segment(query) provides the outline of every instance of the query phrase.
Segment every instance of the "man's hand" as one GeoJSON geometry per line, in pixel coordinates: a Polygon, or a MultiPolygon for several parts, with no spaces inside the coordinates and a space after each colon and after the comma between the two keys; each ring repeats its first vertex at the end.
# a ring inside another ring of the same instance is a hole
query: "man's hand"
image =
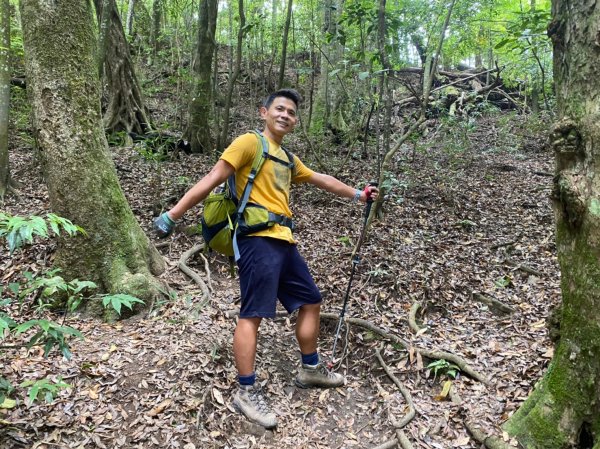
{"type": "Polygon", "coordinates": [[[361,201],[365,202],[378,200],[377,199],[379,191],[377,187],[373,185],[369,184],[367,184],[363,190],[361,197],[361,201]]]}
{"type": "Polygon", "coordinates": [[[165,238],[169,236],[173,231],[175,226],[175,222],[170,218],[167,212],[165,212],[154,220],[153,227],[159,238],[165,238]]]}

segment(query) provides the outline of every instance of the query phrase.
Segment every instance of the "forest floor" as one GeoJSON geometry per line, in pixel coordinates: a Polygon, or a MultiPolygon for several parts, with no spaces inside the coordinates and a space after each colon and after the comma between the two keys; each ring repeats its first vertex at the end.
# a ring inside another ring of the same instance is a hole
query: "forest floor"
{"type": "MultiPolygon", "coordinates": [[[[552,358],[553,348],[545,323],[560,294],[550,195],[553,169],[552,156],[545,145],[544,122],[511,113],[497,113],[470,120],[429,120],[426,139],[401,149],[394,163],[393,189],[386,200],[384,214],[371,227],[352,286],[348,317],[366,319],[380,330],[403,339],[409,348],[355,324],[342,333],[343,356],[336,368],[348,378],[345,387],[322,391],[297,389],[293,383],[299,357],[293,331],[295,315],[262,322],[256,371],[280,417],[275,431],[265,431],[234,412],[231,402],[236,385],[231,346],[238,287],[225,259],[209,255],[211,296],[203,302],[200,288],[178,269],[178,259],[201,238],[178,232],[165,242],[156,241],[150,229],[158,198],[175,198],[210,169],[211,161],[207,156],[182,154],[159,165],[140,156],[140,151],[130,147],[111,149],[123,189],[143,228],[159,247],[169,266],[162,277],[174,291],[169,300],[153,304],[148,314],[109,324],[74,314],[64,322],[80,330],[86,338],[73,340],[71,361],[54,354],[44,359],[42,349],[3,349],[0,373],[17,387],[22,381],[59,376],[71,386],[61,391],[52,403],[25,403],[25,389],[18,390],[16,407],[0,410],[0,449],[27,448],[372,448],[397,437],[393,423],[408,413],[407,402],[378,361],[375,350],[379,348],[388,368],[410,393],[417,415],[403,430],[415,448],[480,448],[464,427],[465,419],[474,421],[487,431],[503,436],[499,426],[520,406],[552,358]],[[450,352],[463,358],[473,370],[489,381],[485,384],[461,372],[454,380],[442,367],[426,369],[433,360],[423,356],[421,350],[450,352]],[[512,309],[505,314],[477,300],[483,294],[512,309]],[[415,302],[421,303],[416,318],[422,330],[415,332],[408,324],[409,311],[415,302]],[[463,402],[453,403],[442,389],[448,380],[463,402]]],[[[349,278],[351,251],[361,229],[363,207],[301,185],[293,189],[293,209],[297,218],[299,247],[324,295],[324,312],[338,314],[349,278]]],[[[23,184],[20,199],[9,198],[4,208],[13,215],[42,215],[49,211],[48,197],[34,152],[26,146],[11,151],[13,177],[23,184]]],[[[18,282],[23,271],[39,272],[50,268],[56,242],[44,240],[8,258],[7,248],[0,248],[0,283],[18,282]]],[[[351,157],[338,176],[354,186],[374,177],[372,158],[351,157]]],[[[336,321],[328,318],[323,322],[320,346],[323,357],[330,357],[336,321]]],[[[289,140],[289,148],[314,167],[298,132],[289,140]]],[[[197,255],[188,264],[208,281],[203,260],[197,255]]],[[[185,215],[184,226],[198,222],[200,207],[185,215]]],[[[246,121],[234,133],[257,126],[246,121]]],[[[60,323],[64,317],[49,315],[60,323]]]]}

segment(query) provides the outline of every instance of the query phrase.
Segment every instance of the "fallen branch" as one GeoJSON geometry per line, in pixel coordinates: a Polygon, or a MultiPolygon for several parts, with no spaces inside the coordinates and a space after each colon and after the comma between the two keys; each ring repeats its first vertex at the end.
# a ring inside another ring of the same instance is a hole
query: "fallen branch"
{"type": "MultiPolygon", "coordinates": [[[[452,363],[459,367],[462,373],[484,384],[489,384],[489,380],[483,375],[476,371],[461,357],[457,355],[443,351],[433,351],[424,349],[414,348],[415,352],[428,359],[433,360],[438,360],[442,359],[452,363]]],[[[358,318],[346,317],[345,319],[347,323],[354,324],[371,331],[401,346],[408,351],[413,346],[403,339],[378,327],[366,320],[358,318]]],[[[338,320],[340,315],[332,313],[321,313],[321,319],[338,320]]]]}
{"type": "Polygon", "coordinates": [[[506,264],[514,267],[518,270],[520,270],[524,272],[538,277],[542,277],[543,275],[542,273],[536,270],[525,265],[519,264],[509,259],[505,259],[504,262],[506,264]]]}
{"type": "Polygon", "coordinates": [[[510,314],[514,313],[514,309],[495,299],[482,293],[477,292],[473,291],[472,294],[472,298],[477,301],[482,303],[488,305],[490,309],[498,314],[510,314]]]}
{"type": "Polygon", "coordinates": [[[507,93],[501,89],[497,88],[492,91],[496,93],[497,93],[505,98],[510,102],[519,110],[523,112],[527,112],[527,106],[522,104],[519,104],[519,102],[507,93]]]}
{"type": "MultiPolygon", "coordinates": [[[[210,297],[210,293],[208,287],[199,274],[187,266],[187,261],[194,255],[204,249],[205,245],[202,243],[194,246],[183,254],[178,262],[178,266],[182,272],[183,272],[199,285],[201,289],[203,294],[201,302],[207,301],[210,297]]],[[[206,265],[207,273],[209,273],[208,267],[206,265]]]]}

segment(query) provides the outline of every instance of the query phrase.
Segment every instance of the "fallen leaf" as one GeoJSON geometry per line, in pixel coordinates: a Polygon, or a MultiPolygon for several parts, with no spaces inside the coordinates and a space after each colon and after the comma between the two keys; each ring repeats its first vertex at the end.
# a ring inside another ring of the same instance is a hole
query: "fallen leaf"
{"type": "Polygon", "coordinates": [[[169,398],[164,400],[160,403],[154,408],[147,413],[147,416],[153,417],[156,416],[161,413],[168,407],[172,404],[173,400],[169,398]]]}
{"type": "Polygon", "coordinates": [[[452,385],[452,381],[451,380],[447,380],[444,384],[442,390],[439,395],[438,394],[435,398],[436,401],[442,401],[446,399],[449,393],[450,389],[452,385]]]}
{"type": "Polygon", "coordinates": [[[98,393],[99,385],[97,385],[95,386],[89,390],[88,396],[93,400],[97,400],[99,397],[98,393]]]}
{"type": "Polygon", "coordinates": [[[221,393],[218,389],[214,388],[213,389],[212,391],[214,399],[219,403],[219,404],[224,405],[225,402],[221,393]]]}
{"type": "Polygon", "coordinates": [[[452,442],[452,446],[454,447],[458,447],[462,446],[467,445],[470,441],[471,440],[469,436],[463,436],[465,437],[460,437],[456,439],[452,442]]]}
{"type": "Polygon", "coordinates": [[[16,401],[8,398],[5,398],[5,399],[1,405],[0,403],[0,408],[8,409],[13,408],[16,406],[16,401]]]}

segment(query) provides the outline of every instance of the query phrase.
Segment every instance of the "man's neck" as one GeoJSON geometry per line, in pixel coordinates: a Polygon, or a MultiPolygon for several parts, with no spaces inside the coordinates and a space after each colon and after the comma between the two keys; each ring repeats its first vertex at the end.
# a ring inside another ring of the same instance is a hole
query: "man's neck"
{"type": "Polygon", "coordinates": [[[275,142],[279,145],[281,145],[283,138],[283,136],[274,135],[268,128],[265,128],[263,131],[263,135],[271,140],[275,142]]]}

